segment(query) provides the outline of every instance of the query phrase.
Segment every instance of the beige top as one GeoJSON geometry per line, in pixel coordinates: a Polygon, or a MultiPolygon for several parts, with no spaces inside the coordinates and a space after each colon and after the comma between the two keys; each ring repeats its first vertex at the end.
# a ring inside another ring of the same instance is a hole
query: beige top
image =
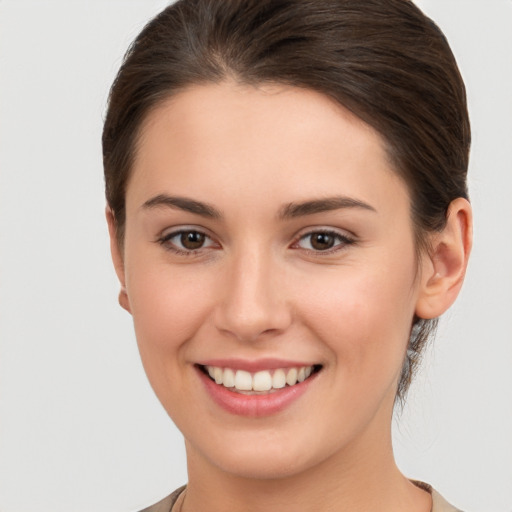
{"type": "MultiPolygon", "coordinates": [[[[418,482],[414,482],[415,484],[431,493],[432,497],[433,505],[431,512],[462,512],[451,505],[438,493],[434,490],[429,485],[418,482]]],[[[165,498],[157,503],[140,511],[141,512],[171,512],[172,508],[180,494],[183,492],[186,486],[181,487],[165,498]]]]}

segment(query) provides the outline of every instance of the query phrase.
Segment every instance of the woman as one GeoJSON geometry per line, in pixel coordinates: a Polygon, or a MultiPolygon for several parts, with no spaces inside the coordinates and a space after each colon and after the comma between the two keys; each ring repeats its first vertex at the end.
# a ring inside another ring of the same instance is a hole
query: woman
{"type": "Polygon", "coordinates": [[[436,512],[456,510],[426,484],[410,481],[396,468],[391,445],[391,418],[395,402],[403,399],[422,351],[438,317],[453,303],[462,285],[471,244],[471,212],[465,188],[470,136],[463,81],[443,34],[411,2],[403,0],[252,0],[248,1],[182,0],[166,9],[146,26],[130,49],[112,88],[103,136],[108,218],[114,264],[121,283],[120,304],[132,314],[143,365],[157,396],[186,439],[189,484],[147,510],[175,512],[237,510],[360,510],[436,512]]]}

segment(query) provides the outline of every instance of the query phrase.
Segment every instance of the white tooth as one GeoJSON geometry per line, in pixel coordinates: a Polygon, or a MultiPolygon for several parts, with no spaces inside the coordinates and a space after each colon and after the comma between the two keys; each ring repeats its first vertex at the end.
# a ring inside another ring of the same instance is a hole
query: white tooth
{"type": "Polygon", "coordinates": [[[221,368],[217,367],[215,367],[214,370],[214,378],[216,383],[218,384],[222,384],[223,382],[223,371],[221,368]]]}
{"type": "Polygon", "coordinates": [[[252,377],[250,373],[242,370],[237,370],[235,377],[234,385],[236,389],[248,391],[252,390],[252,377]]]}
{"type": "Polygon", "coordinates": [[[313,367],[310,366],[306,368],[305,373],[306,378],[307,378],[311,375],[313,368],[313,367]]]}
{"type": "Polygon", "coordinates": [[[269,371],[260,371],[254,374],[252,387],[254,391],[269,391],[272,387],[272,377],[269,371]]]}
{"type": "Polygon", "coordinates": [[[223,386],[230,388],[235,386],[235,374],[233,370],[228,368],[225,368],[223,374],[223,386]]]}
{"type": "Polygon", "coordinates": [[[215,378],[214,375],[215,375],[214,372],[214,367],[212,366],[207,366],[207,370],[210,377],[213,379],[215,378]]]}
{"type": "Polygon", "coordinates": [[[295,385],[297,382],[297,373],[298,373],[296,368],[291,368],[288,372],[286,376],[286,383],[290,386],[295,385]]]}
{"type": "Polygon", "coordinates": [[[297,378],[298,382],[303,382],[305,379],[306,378],[305,373],[305,367],[301,367],[299,371],[298,372],[297,378]]]}
{"type": "Polygon", "coordinates": [[[274,372],[272,379],[272,387],[276,389],[280,389],[286,386],[286,375],[284,371],[285,370],[279,369],[274,372]]]}

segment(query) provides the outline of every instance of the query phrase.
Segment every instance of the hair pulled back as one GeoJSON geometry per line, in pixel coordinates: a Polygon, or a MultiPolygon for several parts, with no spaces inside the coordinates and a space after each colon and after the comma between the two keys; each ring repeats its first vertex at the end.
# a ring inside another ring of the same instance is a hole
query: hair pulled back
{"type": "MultiPolygon", "coordinates": [[[[102,140],[107,202],[114,214],[119,244],[123,242],[125,215],[125,195],[141,126],[149,112],[170,96],[192,84],[218,83],[228,79],[251,85],[277,83],[314,90],[334,99],[381,134],[394,168],[408,186],[411,198],[411,213],[418,247],[425,247],[425,234],[444,228],[449,203],[457,197],[467,198],[466,178],[470,143],[470,128],[467,110],[465,88],[452,52],[441,30],[409,0],[180,0],[168,7],[148,23],[130,47],[111,89],[102,140]]],[[[399,400],[404,397],[423,348],[437,321],[415,318],[397,394],[399,400]]]]}

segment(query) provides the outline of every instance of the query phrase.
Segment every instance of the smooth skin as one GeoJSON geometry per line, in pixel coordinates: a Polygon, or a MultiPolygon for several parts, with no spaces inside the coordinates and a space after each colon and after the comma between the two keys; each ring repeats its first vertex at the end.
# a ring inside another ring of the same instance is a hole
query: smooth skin
{"type": "Polygon", "coordinates": [[[417,258],[408,189],[392,168],[380,135],[335,102],[316,92],[280,85],[250,86],[230,82],[188,87],[151,111],[144,123],[126,197],[126,231],[122,248],[117,245],[113,215],[107,208],[114,264],[121,283],[120,304],[132,314],[142,360],[153,389],[186,439],[189,481],[183,512],[240,510],[260,512],[332,511],[429,512],[431,496],[410,483],[396,467],[391,446],[391,420],[396,391],[414,314],[426,319],[439,316],[452,304],[461,288],[471,244],[471,209],[467,201],[458,198],[450,206],[446,229],[429,237],[431,250],[417,258]],[[231,414],[214,403],[199,379],[195,364],[202,360],[234,357],[251,361],[269,357],[323,365],[304,395],[283,410],[267,417],[253,418],[231,414]]]}

